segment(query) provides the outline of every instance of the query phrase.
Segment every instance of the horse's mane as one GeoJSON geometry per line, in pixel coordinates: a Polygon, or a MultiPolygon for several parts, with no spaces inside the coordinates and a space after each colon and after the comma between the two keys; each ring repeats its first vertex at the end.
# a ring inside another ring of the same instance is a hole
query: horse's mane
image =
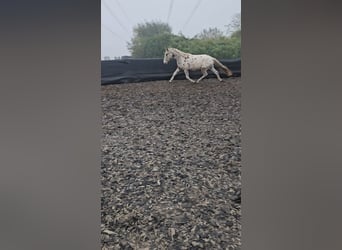
{"type": "Polygon", "coordinates": [[[187,53],[175,48],[169,48],[170,50],[175,51],[183,56],[190,55],[192,54],[188,53],[187,53]]]}

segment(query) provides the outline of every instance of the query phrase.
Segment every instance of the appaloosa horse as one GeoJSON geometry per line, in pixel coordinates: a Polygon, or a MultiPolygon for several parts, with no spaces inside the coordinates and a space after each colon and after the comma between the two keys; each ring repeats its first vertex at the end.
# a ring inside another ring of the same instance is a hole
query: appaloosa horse
{"type": "Polygon", "coordinates": [[[196,82],[189,77],[189,70],[201,70],[203,75],[196,81],[197,83],[201,80],[208,75],[207,70],[211,70],[217,77],[218,81],[223,81],[219,74],[217,70],[215,69],[214,65],[218,67],[225,72],[228,76],[232,76],[233,74],[230,69],[221,63],[215,58],[205,54],[195,55],[181,51],[175,48],[167,48],[164,54],[164,59],[163,61],[166,65],[173,56],[177,62],[177,68],[174,72],[169,82],[172,82],[176,74],[181,70],[183,70],[187,79],[192,82],[196,82]]]}

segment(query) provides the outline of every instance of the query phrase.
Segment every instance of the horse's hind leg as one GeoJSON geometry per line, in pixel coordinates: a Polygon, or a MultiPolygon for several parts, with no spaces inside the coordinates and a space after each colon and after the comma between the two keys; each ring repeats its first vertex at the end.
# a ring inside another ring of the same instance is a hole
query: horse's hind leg
{"type": "Polygon", "coordinates": [[[221,83],[222,79],[219,74],[219,72],[215,69],[213,65],[212,65],[210,69],[217,77],[217,78],[221,83]]]}
{"type": "Polygon", "coordinates": [[[203,75],[196,81],[197,83],[207,76],[208,75],[207,70],[207,68],[201,68],[201,71],[203,75]]]}
{"type": "Polygon", "coordinates": [[[189,77],[189,71],[186,69],[184,69],[184,71],[186,78],[190,81],[194,83],[195,81],[189,77]]]}
{"type": "Polygon", "coordinates": [[[178,67],[177,68],[174,72],[170,80],[168,81],[171,83],[176,75],[180,70],[178,67]]]}

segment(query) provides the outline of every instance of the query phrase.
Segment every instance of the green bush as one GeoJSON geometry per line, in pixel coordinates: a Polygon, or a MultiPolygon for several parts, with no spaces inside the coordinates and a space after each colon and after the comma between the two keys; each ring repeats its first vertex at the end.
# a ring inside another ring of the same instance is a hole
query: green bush
{"type": "Polygon", "coordinates": [[[220,59],[229,59],[240,58],[241,54],[241,30],[236,30],[230,37],[225,36],[216,29],[203,30],[203,32],[193,38],[188,38],[182,35],[176,35],[171,33],[171,28],[168,24],[157,22],[150,23],[140,24],[134,28],[134,35],[130,43],[128,43],[128,48],[132,55],[132,57],[139,58],[158,58],[163,57],[164,50],[168,47],[173,47],[192,54],[207,54],[220,59]]]}

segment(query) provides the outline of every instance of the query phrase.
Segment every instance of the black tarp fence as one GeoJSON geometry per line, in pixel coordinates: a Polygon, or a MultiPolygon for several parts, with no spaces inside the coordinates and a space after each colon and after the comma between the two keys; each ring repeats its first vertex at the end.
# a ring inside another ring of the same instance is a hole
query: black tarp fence
{"type": "MultiPolygon", "coordinates": [[[[167,64],[163,64],[163,58],[154,58],[152,59],[119,59],[115,60],[101,61],[101,85],[123,83],[136,82],[140,82],[158,80],[169,80],[176,68],[176,62],[174,59],[167,64]]],[[[226,66],[233,72],[233,76],[241,76],[241,59],[220,59],[219,61],[226,66]]],[[[190,71],[190,77],[197,79],[202,75],[200,71],[190,71]]],[[[176,75],[175,80],[179,80],[186,79],[184,72],[181,71],[176,75]]],[[[207,78],[216,77],[209,69],[207,78]]],[[[220,72],[220,76],[223,78],[227,77],[225,74],[220,72]]]]}

